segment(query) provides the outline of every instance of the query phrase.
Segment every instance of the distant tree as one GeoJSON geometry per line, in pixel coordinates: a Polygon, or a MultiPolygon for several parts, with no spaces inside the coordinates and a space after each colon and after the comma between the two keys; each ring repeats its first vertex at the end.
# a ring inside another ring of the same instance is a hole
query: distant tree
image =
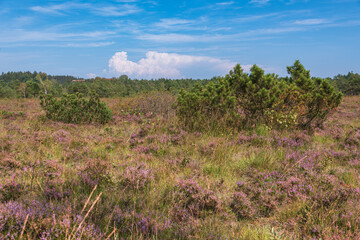
{"type": "Polygon", "coordinates": [[[33,80],[31,80],[26,82],[27,86],[26,91],[27,89],[28,96],[32,97],[36,97],[40,95],[41,88],[40,87],[39,83],[33,80]]]}
{"type": "Polygon", "coordinates": [[[340,75],[335,76],[332,82],[335,87],[345,95],[359,95],[360,93],[360,75],[357,73],[350,72],[346,75],[340,75]]]}
{"type": "Polygon", "coordinates": [[[24,98],[26,98],[26,92],[27,84],[23,82],[22,82],[19,87],[19,89],[22,93],[24,98]]]}

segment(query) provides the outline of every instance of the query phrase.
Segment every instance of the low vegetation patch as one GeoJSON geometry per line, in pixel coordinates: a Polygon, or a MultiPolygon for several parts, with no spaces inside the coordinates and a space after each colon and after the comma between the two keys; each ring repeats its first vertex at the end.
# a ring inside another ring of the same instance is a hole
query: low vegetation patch
{"type": "Polygon", "coordinates": [[[47,118],[52,120],[59,121],[66,123],[89,123],[94,122],[102,124],[109,122],[112,118],[111,110],[107,107],[105,103],[101,102],[98,95],[94,94],[90,95],[90,99],[86,99],[79,93],[75,94],[64,94],[59,100],[51,95],[42,95],[40,103],[43,109],[45,110],[47,118]]]}

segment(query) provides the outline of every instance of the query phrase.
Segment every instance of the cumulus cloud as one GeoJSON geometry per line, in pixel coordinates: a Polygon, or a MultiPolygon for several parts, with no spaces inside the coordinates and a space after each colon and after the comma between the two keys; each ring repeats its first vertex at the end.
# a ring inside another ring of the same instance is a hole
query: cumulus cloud
{"type": "Polygon", "coordinates": [[[96,78],[97,76],[97,75],[93,73],[89,73],[85,76],[87,76],[87,78],[91,79],[92,78],[96,78]]]}
{"type": "Polygon", "coordinates": [[[150,79],[153,78],[184,78],[188,77],[197,78],[207,78],[225,74],[237,64],[230,61],[211,57],[199,56],[184,55],[172,53],[161,53],[154,51],[147,52],[145,57],[136,62],[128,60],[127,52],[118,52],[113,55],[109,61],[109,72],[113,74],[120,75],[126,74],[130,77],[150,79]]]}

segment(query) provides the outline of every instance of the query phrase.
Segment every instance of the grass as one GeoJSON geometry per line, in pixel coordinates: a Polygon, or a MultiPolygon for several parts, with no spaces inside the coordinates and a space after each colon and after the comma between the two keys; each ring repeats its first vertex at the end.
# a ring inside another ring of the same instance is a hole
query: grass
{"type": "Polygon", "coordinates": [[[170,106],[174,98],[170,96],[157,96],[145,95],[126,99],[103,99],[114,113],[114,120],[106,125],[90,124],[66,124],[45,119],[37,99],[0,100],[0,239],[76,239],[290,239],[360,239],[360,198],[359,194],[360,146],[360,96],[345,97],[342,104],[326,122],[323,129],[316,129],[314,133],[299,131],[274,131],[262,126],[247,132],[226,131],[212,132],[186,132],[179,126],[170,106]]]}

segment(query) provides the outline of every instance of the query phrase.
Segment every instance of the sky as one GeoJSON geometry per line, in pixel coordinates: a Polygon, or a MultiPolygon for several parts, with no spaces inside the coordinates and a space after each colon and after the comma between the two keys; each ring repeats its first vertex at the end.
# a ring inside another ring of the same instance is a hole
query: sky
{"type": "Polygon", "coordinates": [[[158,0],[114,0],[110,1],[88,0],[63,1],[53,0],[0,0],[0,72],[17,71],[39,71],[54,75],[71,75],[84,78],[103,77],[116,77],[125,74],[132,78],[154,79],[163,77],[168,78],[210,78],[214,76],[225,76],[238,62],[247,72],[254,63],[264,69],[266,73],[275,73],[281,76],[287,75],[286,66],[291,66],[297,58],[309,70],[312,76],[323,77],[332,77],[338,74],[346,74],[351,71],[360,72],[360,0],[221,0],[202,0],[180,1],[158,0]]]}

